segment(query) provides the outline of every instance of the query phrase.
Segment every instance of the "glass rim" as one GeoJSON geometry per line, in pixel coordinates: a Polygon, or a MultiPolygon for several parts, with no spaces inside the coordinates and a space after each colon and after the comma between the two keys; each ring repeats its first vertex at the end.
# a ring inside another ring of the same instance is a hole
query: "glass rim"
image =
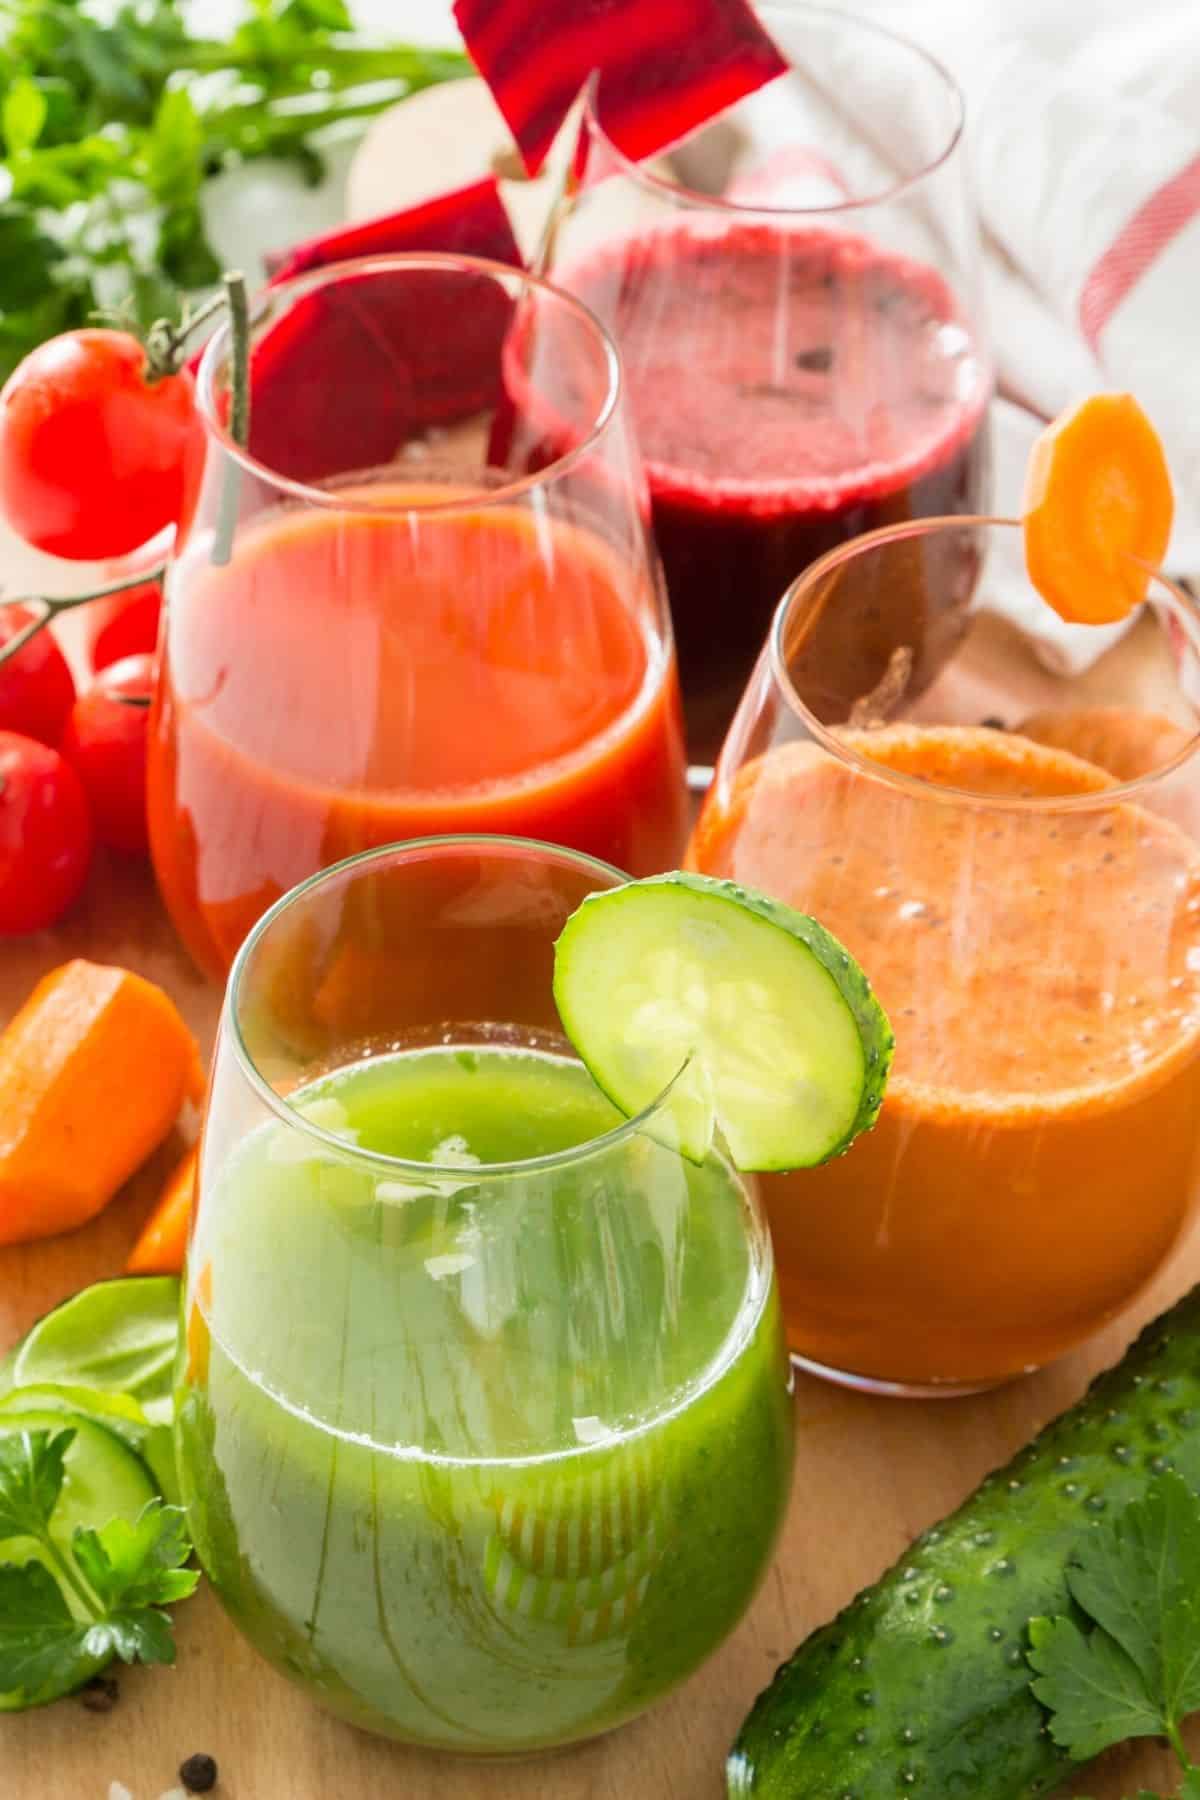
{"type": "Polygon", "coordinates": [[[222,318],[204,346],[196,376],[197,409],[206,434],[233,463],[281,493],[315,507],[395,517],[449,515],[503,504],[529,492],[548,487],[587,455],[611,427],[624,397],[624,374],[618,345],[602,321],[584,301],[530,270],[481,257],[451,252],[397,252],[355,257],[321,266],[259,289],[251,301],[251,331],[260,322],[274,301],[302,298],[305,293],[352,276],[422,269],[493,277],[545,295],[576,317],[598,342],[604,358],[605,388],[603,398],[586,432],[572,447],[538,470],[452,500],[373,501],[357,494],[352,504],[336,489],[319,487],[282,474],[238,444],[217,414],[215,403],[216,371],[232,334],[229,318],[222,318]]]}
{"type": "MultiPolygon", "coordinates": [[[[1190,760],[1200,747],[1200,721],[1195,725],[1186,743],[1158,768],[1089,793],[1057,796],[1003,796],[931,782],[923,777],[889,768],[849,745],[815,715],[796,690],[788,666],[784,635],[793,610],[818,582],[833,571],[884,545],[956,529],[1021,529],[1022,521],[1016,517],[965,514],[933,516],[880,527],[836,546],[806,568],[789,584],[775,610],[765,650],[772,676],[788,708],[814,738],[836,761],[914,798],[996,812],[1045,815],[1096,811],[1137,799],[1160,784],[1190,760]]],[[[1200,608],[1182,588],[1157,568],[1144,564],[1152,582],[1145,603],[1161,606],[1181,625],[1193,650],[1200,659],[1200,608]]]]}
{"type": "MultiPolygon", "coordinates": [[[[844,26],[890,41],[917,58],[937,79],[952,102],[953,114],[946,139],[939,151],[914,170],[873,193],[833,202],[801,206],[738,202],[723,196],[707,194],[661,175],[627,155],[612,140],[599,119],[597,102],[601,77],[599,71],[592,72],[584,88],[583,115],[589,130],[602,141],[623,175],[649,191],[681,207],[707,211],[733,221],[760,218],[773,223],[858,214],[901,196],[945,166],[963,141],[966,117],[965,100],[961,87],[949,68],[922,43],[891,27],[829,5],[813,4],[806,0],[790,5],[781,0],[761,0],[756,9],[769,27],[772,13],[793,16],[807,14],[819,15],[844,26]]],[[[658,154],[667,154],[715,121],[706,120],[658,154]]]]}
{"type": "MultiPolygon", "coordinates": [[[[459,1188],[470,1183],[550,1172],[602,1153],[640,1132],[662,1108],[688,1064],[684,1063],[662,1090],[637,1113],[577,1145],[536,1157],[476,1165],[442,1164],[391,1155],[356,1145],[304,1115],[265,1078],[244,1038],[238,1001],[251,956],[279,920],[319,889],[372,862],[404,860],[427,853],[466,847],[485,848],[506,847],[615,878],[614,887],[633,879],[615,866],[581,851],[517,835],[464,832],[401,840],[358,852],[318,871],[289,890],[264,913],[241,943],[230,970],[223,1009],[238,1066],[253,1091],[279,1120],[310,1138],[344,1162],[412,1176],[427,1182],[451,1179],[459,1188]]],[[[579,1064],[588,1074],[587,1066],[580,1057],[579,1064]]]]}

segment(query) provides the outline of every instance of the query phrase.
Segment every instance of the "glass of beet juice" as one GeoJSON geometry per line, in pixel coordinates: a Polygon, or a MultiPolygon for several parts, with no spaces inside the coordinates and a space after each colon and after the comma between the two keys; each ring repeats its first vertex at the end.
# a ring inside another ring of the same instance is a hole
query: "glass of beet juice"
{"type": "Polygon", "coordinates": [[[165,903],[197,963],[221,979],[251,926],[285,891],[347,854],[433,832],[517,832],[564,844],[642,874],[675,865],[687,830],[682,727],[669,616],[649,529],[649,506],[610,338],[578,301],[506,266],[452,256],[367,258],[306,274],[266,292],[256,310],[249,363],[250,426],[246,449],[230,435],[231,341],[223,328],[206,349],[197,385],[208,441],[203,480],[181,525],[168,574],[160,690],[152,720],[149,783],[152,854],[165,903]],[[556,456],[534,474],[516,460],[530,414],[555,420],[556,456]]]}
{"type": "MultiPolygon", "coordinates": [[[[707,761],[714,755],[764,638],[779,592],[821,553],[871,528],[917,517],[981,511],[988,499],[986,412],[992,381],[979,304],[976,221],[964,166],[962,97],[942,66],[915,45],[877,26],[816,6],[766,3],[759,10],[790,70],[683,141],[664,172],[629,161],[604,133],[602,81],[587,93],[569,195],[545,242],[552,279],[585,301],[617,337],[651,488],[654,528],[665,569],[678,644],[690,753],[707,761]],[[614,233],[614,212],[629,221],[614,233]]],[[[864,580],[829,621],[821,659],[846,662],[863,690],[881,676],[896,613],[916,651],[915,683],[931,678],[963,629],[970,582],[939,580],[882,594],[864,580]]]]}

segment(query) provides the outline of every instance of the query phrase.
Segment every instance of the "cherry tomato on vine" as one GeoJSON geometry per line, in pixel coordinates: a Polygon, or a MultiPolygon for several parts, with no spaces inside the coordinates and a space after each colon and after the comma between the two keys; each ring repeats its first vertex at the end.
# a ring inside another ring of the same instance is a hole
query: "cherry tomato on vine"
{"type": "Polygon", "coordinates": [[[18,734],[2,730],[0,734],[0,933],[13,934],[37,930],[54,923],[78,897],[87,875],[93,849],[93,831],[83,787],[76,772],[55,749],[18,734]]]}
{"type": "Polygon", "coordinates": [[[13,528],[28,542],[52,554],[72,559],[97,560],[127,555],[180,517],[186,487],[203,450],[203,430],[195,408],[193,376],[186,370],[149,382],[143,346],[130,332],[80,328],[39,345],[15,369],[0,393],[0,505],[13,528]]]}
{"type": "MultiPolygon", "coordinates": [[[[56,746],[75,698],[75,685],[65,658],[50,629],[44,626],[19,652],[0,665],[0,730],[17,733],[56,746]]],[[[15,604],[0,607],[0,646],[9,642],[35,616],[33,609],[15,604]]]]}
{"type": "Polygon", "coordinates": [[[123,659],[102,671],[93,687],[76,700],[61,741],[61,752],[78,774],[88,799],[99,842],[125,852],[145,852],[149,844],[146,811],[146,766],[149,707],[154,685],[154,658],[147,653],[123,659]]]}
{"type": "Polygon", "coordinates": [[[94,601],[86,607],[88,655],[93,672],[98,672],[127,657],[144,653],[152,653],[156,650],[162,596],[158,583],[152,581],[94,601]]]}

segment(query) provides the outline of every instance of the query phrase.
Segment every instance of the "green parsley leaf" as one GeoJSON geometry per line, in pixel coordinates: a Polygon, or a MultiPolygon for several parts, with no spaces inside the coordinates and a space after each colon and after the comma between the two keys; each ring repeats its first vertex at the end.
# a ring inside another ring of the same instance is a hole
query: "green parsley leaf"
{"type": "Polygon", "coordinates": [[[182,1510],[156,1500],[148,1503],[134,1524],[115,1518],[99,1531],[81,1528],[75,1532],[72,1546],[76,1561],[100,1602],[110,1611],[127,1611],[166,1605],[190,1595],[198,1584],[198,1573],[182,1567],[191,1553],[182,1510]]]}
{"type": "Polygon", "coordinates": [[[0,1694],[22,1690],[30,1700],[69,1692],[95,1673],[99,1665],[88,1647],[89,1626],[73,1616],[55,1579],[41,1563],[33,1561],[19,1567],[0,1565],[0,1694]]]}
{"type": "Polygon", "coordinates": [[[159,1609],[147,1609],[140,1611],[117,1611],[88,1630],[86,1646],[89,1652],[102,1656],[105,1663],[115,1655],[128,1664],[137,1663],[170,1665],[176,1659],[169,1615],[159,1609]]]}
{"type": "Polygon", "coordinates": [[[1148,1693],[1138,1667],[1116,1641],[1100,1630],[1084,1633],[1070,1618],[1035,1618],[1029,1624],[1031,1647],[1027,1657],[1038,1675],[1032,1685],[1037,1700],[1051,1711],[1050,1733],[1078,1761],[1087,1760],[1104,1749],[1131,1738],[1162,1735],[1164,1729],[1163,1716],[1148,1693]]]}
{"type": "MultiPolygon", "coordinates": [[[[1050,1712],[1050,1735],[1080,1761],[1130,1737],[1165,1736],[1177,1751],[1184,1779],[1180,1800],[1200,1800],[1200,1769],[1192,1766],[1182,1746],[1180,1723],[1200,1702],[1200,1500],[1177,1473],[1167,1471],[1144,1495],[1090,1533],[1066,1569],[1067,1586],[1088,1630],[1072,1618],[1032,1619],[1028,1659],[1035,1672],[1032,1693],[1050,1712]]],[[[1156,1800],[1144,1792],[1138,1800],[1156,1800]]]]}
{"type": "Polygon", "coordinates": [[[64,1457],[76,1434],[72,1428],[51,1433],[47,1430],[15,1432],[0,1437],[0,1540],[23,1536],[42,1537],[55,1507],[64,1481],[64,1457]]]}
{"type": "Polygon", "coordinates": [[[1200,1705],[1200,1504],[1180,1476],[1170,1471],[1154,1482],[1144,1498],[1125,1507],[1109,1525],[1089,1536],[1066,1574],[1074,1600],[1137,1664],[1148,1693],[1164,1718],[1177,1722],[1200,1705]]]}
{"type": "MultiPolygon", "coordinates": [[[[191,1553],[182,1510],[152,1499],[133,1524],[117,1517],[99,1530],[80,1528],[74,1534],[71,1557],[55,1549],[55,1561],[0,1566],[0,1695],[22,1694],[26,1705],[53,1699],[73,1690],[117,1656],[127,1663],[172,1663],[175,1655],[169,1615],[162,1608],[193,1593],[200,1575],[181,1566],[191,1553]]],[[[44,1451],[40,1466],[43,1495],[53,1485],[44,1451]]],[[[48,1433],[25,1433],[25,1439],[46,1438],[48,1433]]],[[[51,1443],[70,1438],[74,1433],[62,1432],[51,1443]]]]}
{"type": "Polygon", "coordinates": [[[41,135],[47,119],[49,104],[47,98],[38,85],[26,74],[13,81],[5,94],[0,112],[0,125],[8,155],[17,155],[32,150],[41,135]]]}

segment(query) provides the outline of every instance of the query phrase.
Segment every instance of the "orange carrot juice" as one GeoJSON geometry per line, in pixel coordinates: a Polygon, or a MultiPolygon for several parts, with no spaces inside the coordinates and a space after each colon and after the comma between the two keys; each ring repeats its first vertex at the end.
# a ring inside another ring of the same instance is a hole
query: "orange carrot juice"
{"type": "Polygon", "coordinates": [[[895,725],[833,734],[844,757],[814,743],[783,744],[745,767],[706,804],[692,847],[693,866],[757,886],[819,917],[864,965],[896,1029],[895,1065],[878,1126],[841,1159],[819,1169],[763,1178],[792,1346],[800,1358],[845,1376],[908,1387],[985,1385],[1049,1360],[1099,1327],[1155,1273],[1174,1244],[1196,1191],[1200,1090],[1200,848],[1173,823],[1129,799],[1104,800],[1113,777],[1072,753],[1013,734],[973,727],[895,725]]]}
{"type": "Polygon", "coordinates": [[[228,565],[179,563],[170,590],[162,688],[153,724],[149,787],[152,849],[161,890],[180,933],[199,964],[220,978],[254,920],[295,882],[354,851],[411,837],[450,832],[505,832],[563,843],[643,874],[674,865],[687,832],[682,735],[674,658],[646,624],[655,615],[648,574],[632,571],[594,534],[540,513],[499,505],[414,515],[402,510],[412,491],[374,484],[369,491],[373,511],[354,512],[355,491],[339,490],[335,509],[274,510],[241,532],[228,565]]]}

